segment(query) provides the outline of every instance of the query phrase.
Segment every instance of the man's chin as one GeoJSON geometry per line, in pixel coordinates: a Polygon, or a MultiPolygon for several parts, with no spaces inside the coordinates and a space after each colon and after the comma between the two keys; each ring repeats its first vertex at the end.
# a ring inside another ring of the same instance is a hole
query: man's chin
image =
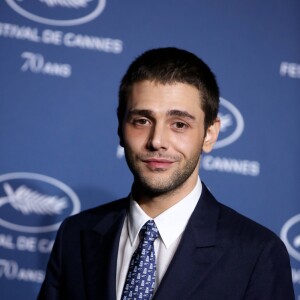
{"type": "MultiPolygon", "coordinates": [[[[149,178],[141,178],[137,180],[136,181],[136,185],[140,188],[142,188],[143,192],[148,194],[149,195],[153,196],[157,196],[165,194],[170,192],[174,190],[176,187],[173,182],[172,183],[168,177],[168,183],[164,180],[157,178],[153,180],[149,180],[149,178]]],[[[156,176],[159,177],[161,176],[156,176]]]]}

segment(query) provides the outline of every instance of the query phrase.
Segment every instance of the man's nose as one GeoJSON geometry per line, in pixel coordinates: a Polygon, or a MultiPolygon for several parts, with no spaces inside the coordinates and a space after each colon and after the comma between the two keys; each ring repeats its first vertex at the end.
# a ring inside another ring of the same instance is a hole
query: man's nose
{"type": "Polygon", "coordinates": [[[148,149],[152,150],[167,149],[169,144],[168,137],[168,131],[166,127],[162,124],[156,124],[150,129],[152,129],[149,136],[147,145],[148,149]]]}

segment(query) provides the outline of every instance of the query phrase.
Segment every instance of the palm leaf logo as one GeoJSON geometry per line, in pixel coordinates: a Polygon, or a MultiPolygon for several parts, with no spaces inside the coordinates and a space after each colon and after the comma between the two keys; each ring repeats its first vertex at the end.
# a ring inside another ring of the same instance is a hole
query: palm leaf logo
{"type": "Polygon", "coordinates": [[[229,114],[225,114],[219,113],[219,115],[218,115],[220,119],[221,123],[221,132],[223,132],[227,131],[228,127],[230,127],[233,123],[232,116],[229,114]]]}
{"type": "Polygon", "coordinates": [[[44,195],[27,187],[23,185],[19,187],[14,191],[10,184],[4,182],[3,186],[6,196],[0,198],[0,207],[6,204],[10,204],[15,210],[19,211],[25,215],[31,214],[46,215],[55,215],[61,214],[63,209],[64,209],[68,206],[67,199],[63,197],[44,195]]]}

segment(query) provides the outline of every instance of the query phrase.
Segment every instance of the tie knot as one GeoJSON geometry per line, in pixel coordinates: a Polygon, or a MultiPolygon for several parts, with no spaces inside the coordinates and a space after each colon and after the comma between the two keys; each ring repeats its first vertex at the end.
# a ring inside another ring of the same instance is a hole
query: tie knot
{"type": "Polygon", "coordinates": [[[158,236],[159,234],[158,230],[154,221],[152,220],[148,220],[143,226],[141,230],[141,234],[143,239],[149,241],[154,242],[158,236]]]}

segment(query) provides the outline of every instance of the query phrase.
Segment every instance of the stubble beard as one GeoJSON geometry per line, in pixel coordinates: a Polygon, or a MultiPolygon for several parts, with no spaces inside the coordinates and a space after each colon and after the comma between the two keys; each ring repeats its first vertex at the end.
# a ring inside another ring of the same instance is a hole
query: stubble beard
{"type": "Polygon", "coordinates": [[[189,178],[194,172],[198,165],[200,158],[199,154],[188,160],[182,168],[178,168],[171,174],[169,178],[163,178],[159,175],[166,171],[159,168],[153,171],[153,175],[149,177],[144,175],[143,168],[136,163],[134,159],[131,157],[126,156],[127,163],[134,177],[134,188],[139,190],[139,191],[148,195],[149,196],[157,196],[165,194],[173,194],[177,192],[180,188],[189,178]]]}

